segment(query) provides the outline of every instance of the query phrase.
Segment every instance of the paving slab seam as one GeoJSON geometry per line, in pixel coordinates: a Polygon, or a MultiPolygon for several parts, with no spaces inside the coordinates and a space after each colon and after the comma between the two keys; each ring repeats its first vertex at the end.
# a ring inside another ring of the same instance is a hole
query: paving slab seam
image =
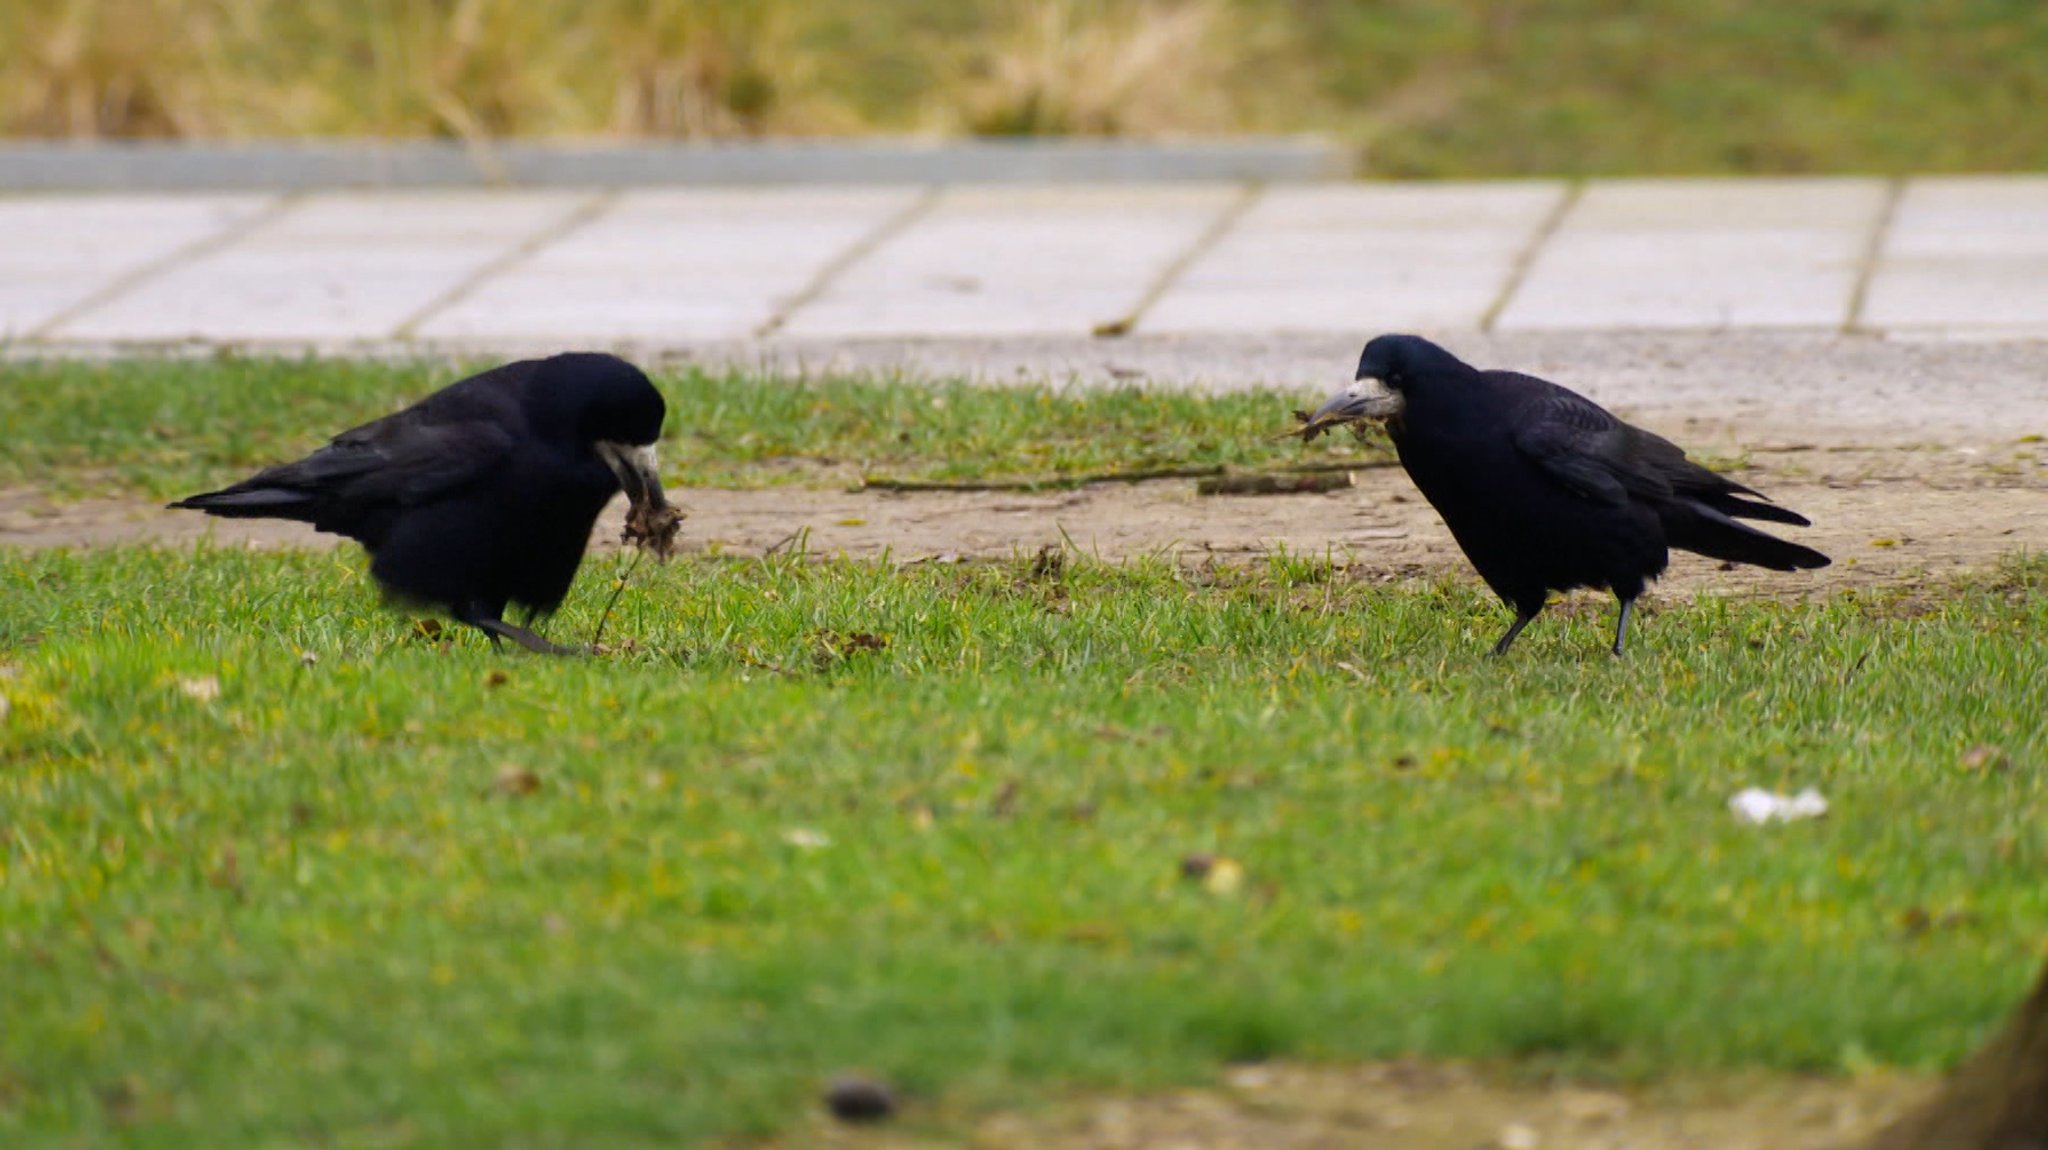
{"type": "Polygon", "coordinates": [[[1262,181],[1245,184],[1233,199],[1186,249],[1169,262],[1124,316],[1112,318],[1096,326],[1092,334],[1110,336],[1127,335],[1141,322],[1144,316],[1187,272],[1195,263],[1215,248],[1237,225],[1265,193],[1266,186],[1262,181]]]}
{"type": "Polygon", "coordinates": [[[282,217],[304,197],[301,193],[289,192],[278,195],[263,207],[211,234],[199,238],[116,278],[56,313],[23,335],[23,343],[42,342],[63,327],[181,265],[222,250],[282,217]]]}
{"type": "Polygon", "coordinates": [[[1905,177],[1893,177],[1887,181],[1885,197],[1857,265],[1856,276],[1840,332],[1845,335],[1867,334],[1862,325],[1862,317],[1871,286],[1880,265],[1890,232],[1908,183],[1905,177]]]}
{"type": "Polygon", "coordinates": [[[441,312],[462,301],[483,285],[599,218],[620,199],[620,191],[608,190],[594,195],[573,207],[559,219],[540,229],[499,256],[492,259],[402,320],[392,331],[392,339],[411,340],[420,326],[441,312]]]}
{"type": "Polygon", "coordinates": [[[1500,292],[1481,315],[1476,329],[1483,333],[1492,333],[1499,317],[1509,305],[1523,285],[1542,250],[1561,228],[1572,210],[1579,203],[1590,181],[1575,179],[1568,184],[1556,203],[1534,231],[1521,251],[1517,253],[1500,292]]]}
{"type": "Polygon", "coordinates": [[[812,278],[753,331],[753,339],[766,339],[776,334],[799,311],[820,297],[847,271],[930,212],[940,200],[944,185],[927,185],[919,196],[826,262],[812,278]]]}

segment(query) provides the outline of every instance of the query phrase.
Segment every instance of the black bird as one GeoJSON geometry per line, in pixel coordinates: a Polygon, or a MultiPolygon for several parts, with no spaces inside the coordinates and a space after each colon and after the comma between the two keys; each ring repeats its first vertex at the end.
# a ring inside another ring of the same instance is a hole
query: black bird
{"type": "Polygon", "coordinates": [[[1738,517],[1804,526],[1809,520],[1687,459],[1678,445],[1626,423],[1591,401],[1551,382],[1514,372],[1478,370],[1424,338],[1385,334],[1366,344],[1353,383],[1337,393],[1304,423],[1303,435],[1362,419],[1383,419],[1400,461],[1490,588],[1517,612],[1516,618],[1491,652],[1501,656],[1544,605],[1548,592],[1585,587],[1610,589],[1621,605],[1612,651],[1622,655],[1633,603],[1665,566],[1672,547],[1723,560],[1785,571],[1826,567],[1829,557],[1738,523],[1738,517]]]}
{"type": "Polygon", "coordinates": [[[359,541],[371,554],[371,573],[389,596],[444,607],[455,619],[539,653],[568,653],[530,630],[535,619],[560,605],[581,562],[594,523],[603,506],[622,488],[637,507],[650,502],[666,508],[653,453],[667,409],[662,396],[637,367],[609,354],[575,353],[506,364],[452,384],[406,409],[348,430],[302,460],[271,467],[238,484],[169,504],[222,517],[293,519],[359,541]],[[509,603],[527,609],[525,627],[502,618],[509,603]]]}

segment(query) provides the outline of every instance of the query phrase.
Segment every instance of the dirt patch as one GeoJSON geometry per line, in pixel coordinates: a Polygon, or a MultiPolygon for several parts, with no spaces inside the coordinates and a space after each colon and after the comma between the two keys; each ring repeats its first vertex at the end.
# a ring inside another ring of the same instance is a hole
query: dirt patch
{"type": "MultiPolygon", "coordinates": [[[[1397,467],[1353,471],[1351,486],[1327,493],[1265,496],[1201,496],[1191,480],[1108,485],[1052,492],[877,492],[786,487],[739,491],[685,488],[672,492],[689,516],[683,526],[683,550],[749,556],[798,548],[819,557],[890,558],[899,562],[1010,557],[1065,544],[1107,560],[1158,555],[1188,562],[1245,560],[1277,553],[1326,557],[1362,573],[1417,577],[1468,569],[1441,522],[1397,467]]],[[[1819,448],[1793,443],[1751,448],[1736,476],[1813,519],[1815,526],[1783,533],[1832,555],[1836,565],[1822,571],[1788,575],[1736,568],[1681,554],[1661,586],[1667,589],[1801,594],[1985,568],[2015,550],[2048,551],[2048,452],[2040,443],[1968,448],[1885,449],[1819,448]]],[[[0,547],[96,546],[141,542],[182,546],[202,539],[263,547],[320,547],[337,541],[290,523],[215,519],[120,499],[57,504],[30,490],[0,491],[0,547]]],[[[625,505],[619,499],[602,520],[594,537],[601,547],[617,546],[625,505]]]]}
{"type": "Polygon", "coordinates": [[[1518,1084],[1463,1066],[1404,1062],[1345,1068],[1242,1066],[1227,1071],[1219,1087],[1132,1098],[1097,1099],[971,1119],[911,1112],[902,1128],[856,1131],[821,1118],[782,1144],[887,1150],[963,1146],[994,1150],[1330,1150],[1368,1146],[1378,1150],[1814,1150],[1854,1143],[1901,1114],[1933,1090],[1931,1082],[1885,1075],[1849,1080],[1749,1077],[1702,1082],[1670,1082],[1639,1091],[1572,1084],[1518,1084]]]}

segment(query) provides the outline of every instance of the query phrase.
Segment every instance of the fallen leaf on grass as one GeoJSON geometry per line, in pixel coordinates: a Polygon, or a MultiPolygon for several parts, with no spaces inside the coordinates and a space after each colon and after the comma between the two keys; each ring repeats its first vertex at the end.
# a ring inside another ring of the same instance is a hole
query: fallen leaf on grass
{"type": "Polygon", "coordinates": [[[824,670],[836,661],[846,659],[858,653],[883,651],[890,646],[889,636],[866,632],[843,633],[831,630],[817,632],[816,640],[820,648],[811,661],[816,669],[824,670]]]}
{"type": "Polygon", "coordinates": [[[1980,916],[1970,911],[1949,911],[1936,915],[1923,906],[1915,905],[1902,912],[1899,917],[1899,929],[1902,936],[1909,938],[1919,937],[1935,930],[1946,930],[1974,925],[1980,916]]]}
{"type": "Polygon", "coordinates": [[[2010,762],[2003,749],[1992,745],[1976,745],[1965,751],[1960,763],[1965,770],[1976,772],[2003,772],[2010,769],[2010,762]]]}
{"type": "Polygon", "coordinates": [[[124,1127],[135,1124],[141,1116],[141,1090],[132,1076],[116,1080],[96,1088],[95,1092],[106,1115],[115,1125],[124,1127]]]}
{"type": "Polygon", "coordinates": [[[497,794],[510,797],[525,797],[537,793],[541,785],[540,777],[530,769],[509,764],[500,768],[492,784],[492,791],[497,794]]]}
{"type": "Polygon", "coordinates": [[[1118,937],[1118,931],[1113,924],[1097,921],[1071,923],[1059,932],[1059,937],[1067,941],[1095,945],[1104,945],[1115,941],[1118,937]]]}
{"type": "Polygon", "coordinates": [[[238,896],[242,894],[243,886],[242,879],[239,873],[238,856],[234,846],[230,844],[223,849],[220,862],[217,868],[208,875],[208,883],[217,888],[227,890],[238,896]]]}
{"type": "Polygon", "coordinates": [[[1204,890],[1213,895],[1225,896],[1237,893],[1242,887],[1245,875],[1242,865],[1233,859],[1206,853],[1196,853],[1186,856],[1181,862],[1182,877],[1199,883],[1204,890]]]}
{"type": "Polygon", "coordinates": [[[1019,782],[1013,779],[1004,783],[995,796],[991,799],[988,810],[990,816],[997,818],[1007,818],[1013,813],[1020,788],[1019,782]]]}

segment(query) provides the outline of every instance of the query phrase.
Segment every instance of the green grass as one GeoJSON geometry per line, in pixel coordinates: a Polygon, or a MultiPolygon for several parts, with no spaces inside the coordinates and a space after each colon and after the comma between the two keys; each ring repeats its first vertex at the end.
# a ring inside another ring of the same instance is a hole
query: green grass
{"type": "MultiPolygon", "coordinates": [[[[2048,739],[2040,719],[2048,566],[2024,561],[1976,583],[1806,604],[1686,599],[1650,611],[1625,662],[1605,655],[1606,611],[1557,612],[1499,662],[1481,658],[1504,613],[1471,585],[1371,588],[1303,557],[1197,576],[1152,563],[924,567],[703,560],[640,568],[609,624],[622,653],[577,661],[498,656],[466,632],[436,645],[377,607],[357,554],[123,550],[0,554],[0,1034],[0,1144],[43,1145],[666,1146],[772,1131],[801,1120],[824,1074],[859,1065],[899,1081],[916,1102],[973,1108],[1075,1087],[1146,1087],[1199,1079],[1227,1060],[1421,1055],[1516,1059],[1604,1074],[1948,1064],[1984,1034],[2037,968],[2048,909],[2048,739]],[[1760,829],[1735,826],[1725,799],[1745,785],[1821,788],[1835,806],[1824,821],[1760,829]],[[1219,895],[1179,877],[1181,859],[1200,850],[1240,861],[1244,887],[1219,895]],[[1970,768],[1967,749],[2002,747],[2006,769],[1970,768]]],[[[551,633],[587,637],[614,567],[594,561],[551,633]]]]}
{"type": "Polygon", "coordinates": [[[432,4],[382,0],[333,7],[273,0],[18,0],[0,7],[0,132],[45,136],[564,136],[856,135],[865,133],[1178,134],[1240,130],[1325,132],[1355,148],[1367,175],[1450,177],[1575,174],[1884,172],[2042,169],[2048,151],[2048,8],[2021,0],[1409,0],[868,0],[852,5],[773,0],[473,0],[432,4]]]}
{"type": "MultiPolygon", "coordinates": [[[[841,378],[802,382],[689,369],[656,379],[671,407],[663,454],[668,481],[684,486],[748,487],[796,482],[854,484],[867,480],[1052,483],[1168,468],[1287,467],[1388,457],[1343,435],[1322,438],[1311,450],[1271,436],[1291,424],[1288,411],[1320,396],[1262,390],[1209,396],[1182,389],[1124,387],[1095,389],[841,378]]],[[[295,458],[342,429],[401,407],[483,365],[231,358],[211,360],[33,361],[5,366],[0,411],[8,442],[0,454],[0,486],[35,486],[60,496],[122,494],[168,499],[240,479],[260,466],[295,458]]]]}

